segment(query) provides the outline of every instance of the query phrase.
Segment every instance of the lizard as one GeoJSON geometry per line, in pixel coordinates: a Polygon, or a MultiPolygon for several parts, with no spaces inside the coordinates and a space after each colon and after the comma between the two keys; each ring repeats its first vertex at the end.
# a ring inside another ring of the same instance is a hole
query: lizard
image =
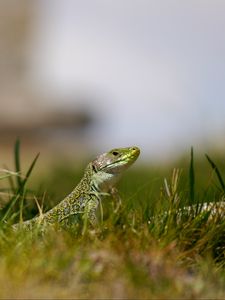
{"type": "Polygon", "coordinates": [[[107,195],[111,195],[113,196],[118,195],[115,186],[123,172],[136,161],[140,153],[140,149],[134,145],[134,147],[118,148],[113,149],[96,157],[96,158],[87,165],[83,177],[73,191],[54,207],[45,213],[26,221],[12,225],[14,229],[21,228],[31,229],[36,225],[42,225],[59,224],[71,216],[81,214],[86,224],[90,222],[94,226],[96,225],[97,221],[96,211],[101,200],[107,195]]]}

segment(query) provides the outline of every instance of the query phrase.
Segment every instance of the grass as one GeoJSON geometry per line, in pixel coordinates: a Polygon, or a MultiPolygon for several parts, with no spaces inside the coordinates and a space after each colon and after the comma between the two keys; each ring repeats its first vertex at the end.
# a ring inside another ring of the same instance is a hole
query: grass
{"type": "Polygon", "coordinates": [[[96,229],[91,228],[82,236],[82,223],[66,228],[51,228],[43,235],[36,229],[30,233],[20,230],[14,233],[11,229],[12,223],[28,219],[38,213],[38,208],[34,198],[45,211],[62,199],[78,181],[83,171],[66,166],[58,166],[43,178],[33,184],[34,189],[30,190],[31,175],[39,156],[36,156],[27,171],[23,172],[20,157],[20,144],[17,140],[14,150],[15,171],[9,171],[4,168],[0,170],[0,206],[0,298],[137,298],[141,299],[146,298],[186,298],[191,299],[202,298],[225,299],[225,220],[222,213],[213,214],[202,209],[203,202],[212,202],[224,201],[224,181],[223,176],[225,168],[222,160],[219,164],[206,154],[205,162],[198,158],[196,162],[192,148],[189,162],[182,161],[175,163],[176,167],[131,169],[121,180],[119,188],[123,202],[119,211],[115,213],[112,199],[104,199],[103,204],[103,220],[96,229]],[[190,210],[185,209],[189,204],[194,204],[190,210]]]}

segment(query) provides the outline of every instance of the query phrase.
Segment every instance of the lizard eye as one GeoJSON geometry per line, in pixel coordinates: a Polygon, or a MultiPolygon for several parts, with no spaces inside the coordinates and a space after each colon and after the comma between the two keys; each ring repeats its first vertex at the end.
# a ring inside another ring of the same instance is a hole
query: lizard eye
{"type": "Polygon", "coordinates": [[[97,173],[97,169],[95,165],[92,165],[92,167],[95,173],[97,173]]]}
{"type": "Polygon", "coordinates": [[[111,153],[115,156],[119,155],[119,152],[115,151],[114,151],[111,153]]]}

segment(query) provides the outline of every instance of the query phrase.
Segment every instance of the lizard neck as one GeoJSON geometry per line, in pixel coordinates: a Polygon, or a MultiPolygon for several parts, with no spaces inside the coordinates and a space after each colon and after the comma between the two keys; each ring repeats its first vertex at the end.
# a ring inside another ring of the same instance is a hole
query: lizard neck
{"type": "Polygon", "coordinates": [[[71,215],[74,215],[79,213],[83,213],[86,206],[87,202],[95,198],[99,198],[95,194],[95,186],[93,182],[93,176],[94,172],[91,163],[86,167],[83,177],[78,184],[74,190],[67,196],[57,205],[43,215],[43,219],[48,223],[60,222],[62,220],[67,218],[71,215]]]}

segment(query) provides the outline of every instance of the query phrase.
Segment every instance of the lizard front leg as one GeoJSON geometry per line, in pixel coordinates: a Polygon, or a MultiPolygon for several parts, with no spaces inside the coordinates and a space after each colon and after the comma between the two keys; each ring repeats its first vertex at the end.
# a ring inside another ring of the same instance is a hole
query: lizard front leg
{"type": "Polygon", "coordinates": [[[99,200],[95,197],[92,197],[87,203],[84,212],[83,219],[84,221],[82,234],[86,234],[85,233],[87,229],[87,228],[89,221],[94,228],[96,226],[98,222],[96,214],[97,209],[99,204],[99,200]]]}

